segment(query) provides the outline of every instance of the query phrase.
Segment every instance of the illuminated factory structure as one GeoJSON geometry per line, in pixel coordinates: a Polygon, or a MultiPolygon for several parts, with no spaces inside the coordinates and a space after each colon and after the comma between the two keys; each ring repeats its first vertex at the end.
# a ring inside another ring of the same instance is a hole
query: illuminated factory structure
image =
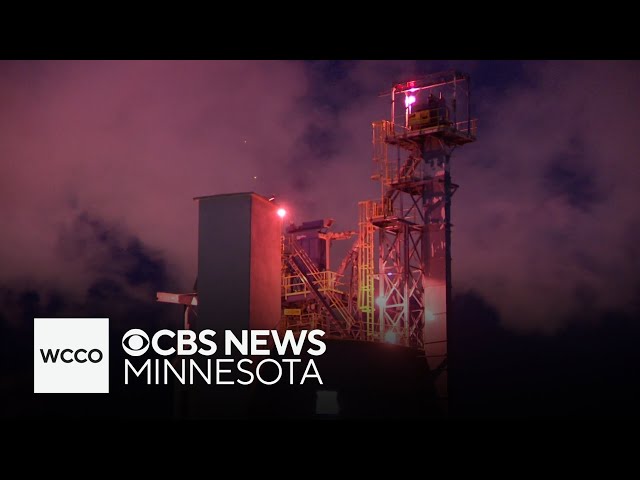
{"type": "MultiPolygon", "coordinates": [[[[390,97],[390,118],[372,123],[374,173],[371,178],[380,184],[380,198],[359,201],[358,231],[333,232],[330,218],[289,226],[280,218],[286,214],[280,206],[254,193],[200,198],[199,264],[196,292],[181,294],[158,293],[158,301],[183,304],[185,328],[198,328],[203,320],[204,296],[220,296],[211,305],[218,315],[229,294],[219,291],[221,278],[205,279],[220,262],[229,262],[221,256],[205,259],[211,242],[220,242],[220,231],[206,235],[206,208],[213,208],[217,216],[233,202],[248,202],[246,255],[253,257],[259,249],[262,260],[247,263],[245,279],[236,279],[247,284],[247,294],[238,297],[238,304],[254,305],[263,312],[248,307],[245,328],[274,328],[280,330],[322,329],[337,348],[367,351],[372,358],[394,348],[424,364],[430,386],[446,411],[448,372],[448,316],[451,298],[451,199],[457,188],[450,175],[451,156],[455,148],[476,140],[476,120],[471,118],[470,77],[465,74],[450,70],[395,85],[383,96],[390,97]],[[331,246],[333,241],[353,241],[347,254],[335,270],[331,270],[331,246]],[[266,217],[276,218],[272,228],[264,227],[256,212],[257,207],[266,217]],[[260,235],[268,241],[256,241],[254,231],[274,232],[277,227],[279,241],[277,245],[274,234],[260,235]],[[276,286],[279,291],[278,306],[273,306],[276,286]],[[260,301],[266,294],[271,299],[263,305],[260,301]],[[264,312],[274,312],[267,320],[264,312]]],[[[344,353],[348,363],[359,353],[344,353]]],[[[353,376],[359,375],[359,367],[353,365],[353,376]]],[[[372,369],[375,365],[365,362],[363,368],[372,369]]],[[[226,242],[231,244],[235,231],[226,242]]],[[[239,210],[228,215],[238,217],[239,210]]]]}

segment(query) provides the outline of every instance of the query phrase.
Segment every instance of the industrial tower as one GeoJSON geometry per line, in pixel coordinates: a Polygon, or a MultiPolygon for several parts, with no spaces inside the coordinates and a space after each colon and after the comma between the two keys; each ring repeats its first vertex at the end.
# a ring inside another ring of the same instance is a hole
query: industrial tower
{"type": "MultiPolygon", "coordinates": [[[[278,328],[282,330],[322,329],[331,338],[395,344],[414,350],[426,358],[437,392],[446,405],[447,391],[448,317],[451,299],[451,199],[458,186],[451,182],[450,165],[454,149],[476,140],[476,120],[471,118],[470,78],[466,73],[448,71],[397,84],[381,96],[391,96],[391,118],[373,123],[373,141],[374,179],[381,186],[379,199],[359,202],[358,232],[331,232],[332,219],[287,226],[283,233],[281,247],[281,295],[282,315],[278,328]],[[333,241],[350,239],[357,234],[355,242],[335,272],[331,270],[330,248],[333,241]]],[[[158,293],[158,301],[185,305],[185,328],[191,328],[197,312],[198,292],[185,294],[158,293]]]]}
{"type": "Polygon", "coordinates": [[[380,182],[381,198],[377,201],[361,202],[360,252],[368,252],[359,256],[359,269],[368,272],[361,277],[359,304],[364,314],[368,316],[368,338],[422,349],[436,381],[437,389],[444,399],[447,395],[447,322],[451,299],[451,198],[458,186],[451,182],[450,166],[452,153],[458,147],[476,139],[476,121],[470,117],[470,76],[457,72],[445,72],[394,85],[391,91],[391,119],[373,122],[373,155],[376,171],[372,178],[380,182]],[[378,234],[378,271],[372,276],[373,262],[374,229],[378,234]],[[371,304],[374,281],[377,285],[375,307],[371,304]]]}
{"type": "MultiPolygon", "coordinates": [[[[358,238],[336,272],[329,271],[326,262],[313,262],[295,238],[300,229],[292,228],[285,237],[283,299],[285,309],[285,328],[324,328],[333,336],[402,345],[423,351],[443,400],[447,395],[447,328],[451,297],[451,199],[458,186],[451,182],[450,165],[454,149],[476,140],[476,120],[471,118],[470,79],[467,74],[451,71],[426,76],[394,85],[389,93],[382,94],[391,98],[391,118],[373,123],[373,156],[375,171],[372,179],[380,183],[380,199],[359,202],[358,238]],[[309,295],[292,299],[291,284],[298,284],[300,292],[309,295]],[[309,267],[295,266],[302,254],[309,267]],[[350,265],[350,275],[343,289],[342,279],[350,265]],[[310,268],[321,263],[323,268],[310,268]]],[[[316,238],[330,240],[321,228],[315,228],[316,238]]],[[[353,231],[335,235],[342,240],[353,231]]],[[[308,235],[298,235],[308,241],[308,235]]]]}

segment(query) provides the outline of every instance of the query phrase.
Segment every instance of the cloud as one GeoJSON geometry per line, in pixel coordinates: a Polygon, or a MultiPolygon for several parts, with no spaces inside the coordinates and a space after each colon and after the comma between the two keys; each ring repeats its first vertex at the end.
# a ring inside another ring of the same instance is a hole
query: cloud
{"type": "Polygon", "coordinates": [[[482,98],[479,140],[454,162],[455,181],[462,186],[454,201],[454,274],[457,287],[477,289],[499,308],[505,323],[518,328],[552,330],[576,316],[589,319],[607,309],[629,309],[638,295],[638,227],[640,207],[637,201],[637,187],[640,177],[637,161],[640,153],[640,141],[633,131],[640,122],[640,114],[635,107],[640,100],[636,86],[640,70],[637,63],[605,62],[548,62],[529,69],[526,84],[514,86],[499,96],[482,98]]]}
{"type": "Polygon", "coordinates": [[[55,247],[84,211],[106,224],[124,230],[165,255],[168,267],[180,279],[176,283],[192,284],[195,275],[197,220],[197,209],[191,198],[203,194],[267,189],[271,172],[282,171],[301,129],[295,114],[296,100],[305,93],[306,81],[301,64],[270,62],[5,62],[0,64],[0,213],[4,226],[0,254],[3,263],[0,282],[38,281],[74,291],[85,290],[95,275],[82,256],[61,255],[55,247]]]}

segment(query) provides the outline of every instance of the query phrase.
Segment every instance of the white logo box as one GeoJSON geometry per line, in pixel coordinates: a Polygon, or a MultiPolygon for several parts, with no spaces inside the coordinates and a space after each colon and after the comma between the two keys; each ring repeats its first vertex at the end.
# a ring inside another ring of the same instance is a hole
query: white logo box
{"type": "Polygon", "coordinates": [[[109,318],[34,318],[34,393],[109,393],[109,318]],[[43,358],[43,351],[47,359],[43,358]]]}

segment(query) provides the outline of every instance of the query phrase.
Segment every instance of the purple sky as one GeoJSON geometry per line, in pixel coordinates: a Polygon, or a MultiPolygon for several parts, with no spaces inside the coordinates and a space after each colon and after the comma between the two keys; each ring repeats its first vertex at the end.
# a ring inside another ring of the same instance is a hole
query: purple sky
{"type": "MultiPolygon", "coordinates": [[[[376,197],[377,184],[371,181],[371,122],[387,117],[388,99],[376,97],[395,80],[408,80],[417,72],[440,71],[442,62],[352,62],[338,67],[318,62],[0,62],[0,216],[2,223],[0,284],[37,287],[49,285],[82,296],[112,253],[102,242],[92,242],[91,219],[100,220],[116,243],[135,236],[168,264],[175,290],[189,290],[196,273],[197,211],[194,196],[240,191],[275,194],[286,203],[294,221],[333,216],[337,229],[356,229],[358,200],[376,197]]],[[[455,291],[475,289],[497,307],[506,325],[518,329],[552,331],[576,317],[587,321],[602,310],[638,307],[640,259],[640,137],[635,130],[640,123],[640,65],[636,62],[527,62],[520,64],[469,62],[451,62],[450,66],[471,72],[479,131],[479,141],[455,152],[453,159],[453,181],[461,186],[453,200],[453,270],[455,291]]]]}

